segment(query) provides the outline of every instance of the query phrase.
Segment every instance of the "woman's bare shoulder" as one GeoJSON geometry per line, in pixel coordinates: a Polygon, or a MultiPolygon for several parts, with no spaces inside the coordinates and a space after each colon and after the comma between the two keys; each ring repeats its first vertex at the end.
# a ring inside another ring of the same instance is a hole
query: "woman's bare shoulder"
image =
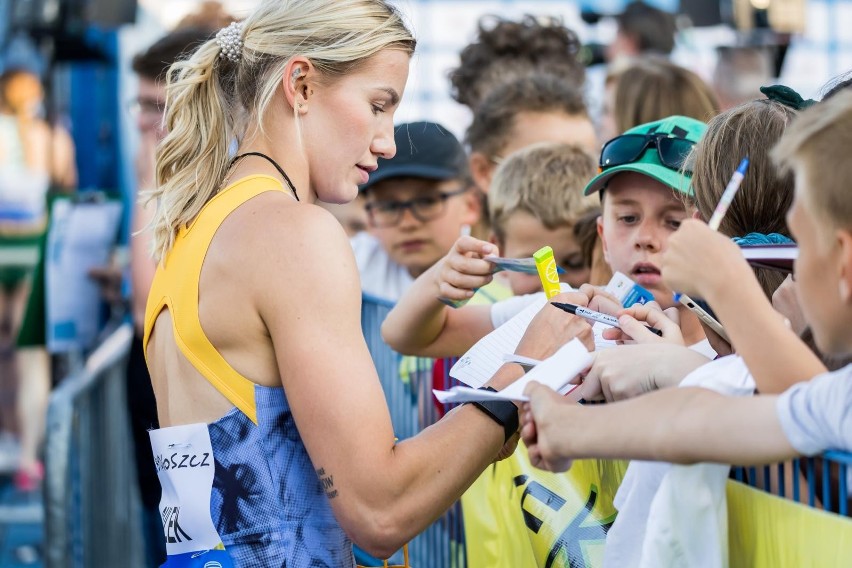
{"type": "Polygon", "coordinates": [[[327,211],[316,205],[294,201],[289,195],[278,192],[270,192],[260,195],[246,203],[233,213],[220,229],[231,255],[242,265],[263,277],[283,277],[290,273],[307,276],[306,272],[316,265],[327,265],[329,260],[357,271],[349,241],[340,223],[327,211]]]}
{"type": "Polygon", "coordinates": [[[313,242],[317,240],[349,243],[342,227],[335,217],[323,208],[313,204],[295,201],[289,194],[275,191],[259,195],[242,206],[232,215],[247,238],[260,238],[267,240],[279,237],[287,243],[313,242]]]}

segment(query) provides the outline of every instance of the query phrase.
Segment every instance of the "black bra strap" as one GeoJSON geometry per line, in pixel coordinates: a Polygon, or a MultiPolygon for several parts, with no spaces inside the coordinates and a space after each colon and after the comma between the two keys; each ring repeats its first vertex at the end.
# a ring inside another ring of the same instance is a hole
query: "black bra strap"
{"type": "Polygon", "coordinates": [[[297,201],[300,201],[298,194],[294,185],[284,170],[270,157],[260,152],[248,152],[234,156],[229,165],[229,169],[240,159],[249,156],[257,156],[263,158],[272,164],[282,176],[288,185],[297,201]]]}

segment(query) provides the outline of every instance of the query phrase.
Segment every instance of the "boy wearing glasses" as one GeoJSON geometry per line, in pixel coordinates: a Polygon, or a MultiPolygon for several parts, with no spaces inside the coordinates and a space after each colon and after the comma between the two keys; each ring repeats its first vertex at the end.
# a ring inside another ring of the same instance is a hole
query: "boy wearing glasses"
{"type": "MultiPolygon", "coordinates": [[[[603,243],[606,261],[613,271],[622,272],[653,293],[657,302],[664,308],[673,307],[673,292],[663,284],[660,275],[660,258],[669,237],[692,212],[690,183],[691,172],[682,169],[686,157],[706,128],[705,123],[686,117],[675,116],[638,126],[605,144],[599,164],[601,172],[586,185],[585,194],[601,193],[602,215],[598,222],[598,232],[603,243]]],[[[491,264],[481,258],[494,252],[491,244],[465,236],[453,246],[451,254],[424,275],[389,314],[382,328],[383,336],[389,345],[400,352],[435,357],[457,355],[467,350],[480,338],[504,323],[531,303],[541,300],[541,295],[520,296],[488,306],[468,306],[454,311],[436,300],[438,296],[456,300],[470,297],[473,290],[491,281],[491,264]]],[[[702,352],[712,355],[697,318],[685,308],[679,315],[685,344],[699,344],[702,352]]],[[[568,302],[588,305],[595,290],[588,286],[589,294],[573,292],[568,302]]],[[[593,308],[608,312],[604,303],[591,302],[593,308]]]]}
{"type": "Polygon", "coordinates": [[[419,275],[448,253],[460,234],[479,219],[480,211],[479,198],[467,183],[466,154],[454,135],[435,122],[413,122],[395,127],[396,155],[388,160],[379,160],[378,168],[370,174],[369,181],[361,187],[368,216],[368,230],[357,235],[351,239],[364,293],[395,302],[419,275]]]}

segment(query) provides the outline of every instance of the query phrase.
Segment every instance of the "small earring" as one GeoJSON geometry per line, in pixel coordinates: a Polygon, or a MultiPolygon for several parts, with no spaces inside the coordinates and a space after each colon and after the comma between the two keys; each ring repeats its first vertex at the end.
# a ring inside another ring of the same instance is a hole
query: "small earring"
{"type": "Polygon", "coordinates": [[[300,76],[300,69],[296,68],[298,69],[294,69],[292,73],[292,78],[295,79],[300,76]]]}

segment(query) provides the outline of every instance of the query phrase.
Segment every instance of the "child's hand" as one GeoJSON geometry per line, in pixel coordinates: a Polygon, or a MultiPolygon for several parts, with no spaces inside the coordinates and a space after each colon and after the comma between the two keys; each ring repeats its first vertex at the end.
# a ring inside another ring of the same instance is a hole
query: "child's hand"
{"type": "Polygon", "coordinates": [[[688,374],[700,366],[707,363],[709,359],[697,352],[681,346],[664,343],[657,343],[652,345],[627,345],[594,353],[592,366],[582,379],[582,386],[578,388],[579,394],[584,400],[604,400],[611,402],[635,397],[659,389],[676,386],[688,374]]]}
{"type": "Polygon", "coordinates": [[[555,391],[536,382],[531,382],[526,388],[524,394],[530,397],[530,401],[521,406],[521,436],[527,448],[531,464],[538,468],[553,472],[564,472],[571,468],[572,462],[562,445],[575,431],[564,418],[571,418],[580,407],[574,403],[567,404],[555,391]]]}
{"type": "MultiPolygon", "coordinates": [[[[550,356],[569,341],[575,338],[579,339],[589,351],[594,351],[594,337],[591,325],[583,318],[565,312],[547,303],[533,319],[524,334],[516,350],[516,354],[537,359],[544,359],[550,356]]],[[[550,300],[561,302],[573,303],[585,306],[587,299],[581,292],[569,292],[555,296],[550,300]]]]}
{"type": "Polygon", "coordinates": [[[667,250],[663,253],[661,263],[661,274],[666,285],[674,291],[710,300],[713,293],[722,291],[739,280],[740,276],[746,274],[753,278],[753,274],[738,246],[726,236],[712,230],[703,222],[691,218],[682,222],[679,228],[668,239],[667,250]]]}
{"type": "Polygon", "coordinates": [[[451,300],[464,300],[474,296],[475,290],[491,282],[493,275],[494,265],[487,261],[483,260],[484,257],[497,255],[499,251],[496,245],[468,236],[462,236],[455,243],[450,251],[440,262],[441,266],[436,275],[436,284],[439,291],[439,297],[451,300]]]}
{"type": "Polygon", "coordinates": [[[619,312],[619,322],[620,328],[612,328],[605,330],[602,335],[605,339],[620,341],[632,341],[638,343],[671,343],[679,345],[685,344],[679,324],[679,318],[677,308],[670,308],[664,311],[656,302],[650,302],[644,305],[638,304],[619,312]],[[659,329],[663,335],[659,336],[649,330],[647,326],[659,329]]]}
{"type": "Polygon", "coordinates": [[[588,299],[588,303],[586,307],[599,312],[611,315],[616,315],[623,307],[620,301],[614,296],[606,291],[605,288],[594,286],[590,284],[584,284],[580,286],[579,291],[586,295],[588,299]]]}

